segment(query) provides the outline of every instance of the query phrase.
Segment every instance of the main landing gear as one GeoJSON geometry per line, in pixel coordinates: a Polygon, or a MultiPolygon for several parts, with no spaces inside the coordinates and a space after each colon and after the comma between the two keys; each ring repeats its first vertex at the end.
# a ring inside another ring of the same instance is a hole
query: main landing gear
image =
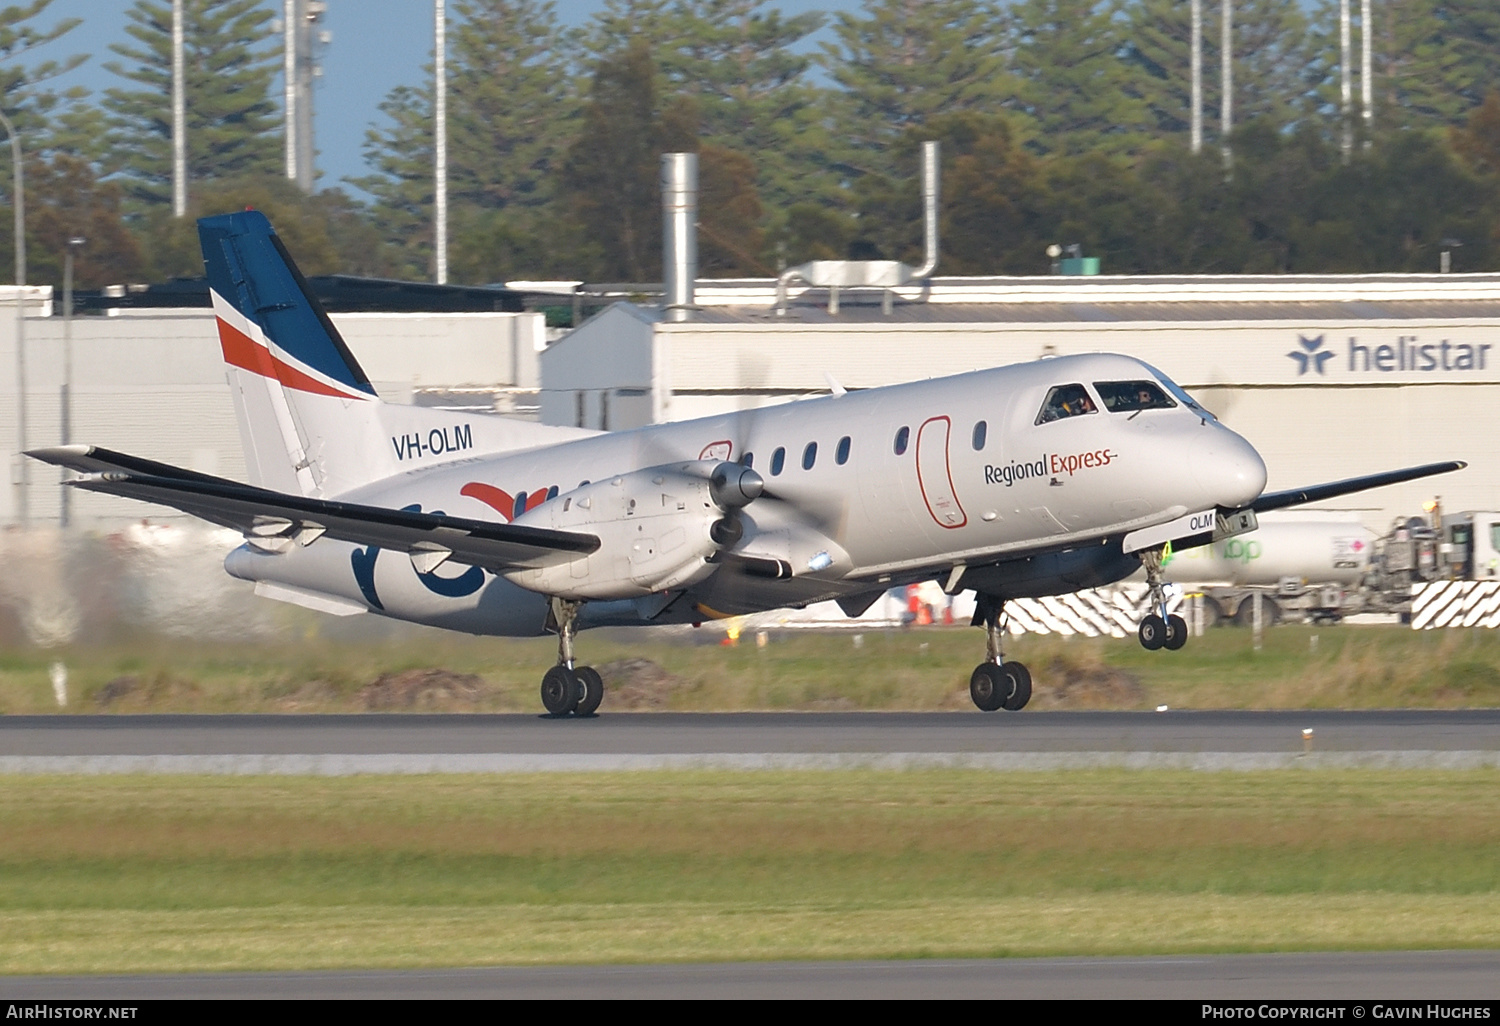
{"type": "Polygon", "coordinates": [[[1019,662],[1005,662],[1003,654],[1004,630],[1000,623],[1003,606],[1003,600],[980,594],[972,625],[985,627],[987,644],[987,659],[974,670],[970,682],[970,697],[980,710],[990,712],[998,710],[1019,711],[1029,702],[1032,690],[1032,680],[1028,669],[1019,662]]]}
{"type": "Polygon", "coordinates": [[[1187,624],[1181,616],[1167,613],[1165,593],[1163,589],[1162,568],[1164,548],[1146,549],[1139,554],[1146,571],[1152,606],[1155,611],[1145,617],[1137,629],[1140,644],[1147,650],[1179,650],[1186,644],[1188,631],[1187,624]]]}
{"type": "Polygon", "coordinates": [[[547,671],[542,680],[540,692],[543,705],[551,716],[559,718],[571,715],[582,717],[593,716],[602,701],[604,690],[602,678],[593,667],[574,665],[574,644],[577,617],[582,602],[552,597],[549,627],[555,627],[559,638],[558,664],[547,671]]]}

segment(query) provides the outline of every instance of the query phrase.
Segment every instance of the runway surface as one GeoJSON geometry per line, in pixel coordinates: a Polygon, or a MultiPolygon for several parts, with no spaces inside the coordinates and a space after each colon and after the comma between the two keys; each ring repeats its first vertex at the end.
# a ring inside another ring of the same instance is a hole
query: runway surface
{"type": "Polygon", "coordinates": [[[518,999],[747,998],[854,999],[1023,998],[1036,999],[1351,1000],[1368,1010],[1377,1002],[1433,1000],[1491,1002],[1500,997],[1500,951],[1427,951],[1202,956],[876,962],[741,963],[637,966],[588,966],[435,970],[95,977],[0,977],[0,999],[139,1000],[167,998],[518,999]]]}
{"type": "Polygon", "coordinates": [[[612,714],[577,721],[525,715],[152,716],[57,716],[0,718],[0,772],[194,772],[237,773],[496,772],[673,768],[804,768],[953,766],[1029,769],[1088,767],[1235,769],[1330,766],[1465,768],[1500,765],[1500,709],[1455,711],[1129,712],[935,713],[612,714]]]}

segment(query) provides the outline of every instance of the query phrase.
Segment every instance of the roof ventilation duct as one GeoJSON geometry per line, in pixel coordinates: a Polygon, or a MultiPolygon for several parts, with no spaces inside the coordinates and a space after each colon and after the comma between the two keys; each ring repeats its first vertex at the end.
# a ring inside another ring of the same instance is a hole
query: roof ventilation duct
{"type": "Polygon", "coordinates": [[[663,309],[668,322],[683,322],[688,320],[694,304],[694,287],[698,264],[696,229],[698,178],[698,154],[688,152],[662,154],[663,253],[664,287],[663,309]]]}
{"type": "MultiPolygon", "coordinates": [[[[922,143],[922,190],[925,260],[919,268],[913,268],[898,261],[816,260],[785,270],[777,280],[777,315],[785,315],[787,306],[787,287],[792,280],[800,280],[813,287],[829,288],[829,314],[837,314],[840,288],[880,288],[888,290],[928,278],[935,270],[939,257],[938,214],[940,195],[939,144],[936,140],[922,143]]],[[[890,308],[890,294],[886,292],[886,313],[890,308]]]]}

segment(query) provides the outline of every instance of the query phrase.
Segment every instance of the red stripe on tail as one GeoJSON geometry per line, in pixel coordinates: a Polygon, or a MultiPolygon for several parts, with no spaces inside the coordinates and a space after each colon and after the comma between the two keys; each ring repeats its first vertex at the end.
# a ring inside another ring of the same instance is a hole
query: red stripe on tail
{"type": "Polygon", "coordinates": [[[268,350],[221,318],[216,318],[225,362],[278,381],[284,386],[296,390],[341,398],[363,398],[335,388],[324,383],[274,357],[268,350]]]}

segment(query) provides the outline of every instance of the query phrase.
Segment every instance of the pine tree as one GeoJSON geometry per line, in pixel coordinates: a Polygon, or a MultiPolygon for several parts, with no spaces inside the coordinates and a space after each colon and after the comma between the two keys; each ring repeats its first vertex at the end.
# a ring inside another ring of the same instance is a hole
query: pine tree
{"type": "MultiPolygon", "coordinates": [[[[60,59],[45,59],[28,66],[22,64],[37,50],[59,39],[79,24],[80,18],[65,19],[48,28],[39,28],[30,23],[45,12],[53,0],[31,0],[31,2],[0,9],[0,106],[19,132],[33,137],[47,126],[49,113],[55,109],[61,100],[79,97],[77,91],[61,96],[43,84],[73,69],[89,59],[83,54],[60,59]]],[[[26,145],[26,151],[36,152],[46,146],[26,145]]]]}
{"type": "MultiPolygon", "coordinates": [[[[534,0],[461,0],[450,8],[447,91],[450,272],[457,281],[488,282],[524,274],[548,274],[554,267],[552,243],[545,228],[565,150],[581,107],[570,73],[573,45],[557,22],[553,3],[534,0]]],[[[381,106],[387,124],[367,132],[365,155],[374,172],[354,182],[377,198],[374,214],[387,237],[406,248],[410,274],[431,275],[434,171],[431,85],[396,88],[381,106]]]]}
{"type": "Polygon", "coordinates": [[[828,136],[817,106],[821,91],[807,82],[814,58],[792,49],[824,24],[824,15],[812,12],[786,17],[762,0],[676,0],[670,4],[655,0],[616,0],[595,18],[585,36],[586,45],[598,55],[616,49],[621,36],[640,36],[649,42],[666,92],[693,98],[699,117],[698,134],[705,143],[750,156],[757,170],[758,191],[775,207],[783,208],[800,199],[833,189],[837,179],[827,171],[828,136]]]}
{"type": "Polygon", "coordinates": [[[833,27],[837,42],[824,43],[822,61],[830,77],[844,90],[828,97],[829,112],[837,124],[835,132],[844,144],[838,155],[851,173],[892,175],[895,171],[891,146],[901,134],[937,115],[964,111],[995,112],[1016,93],[1016,81],[1008,74],[1002,52],[1001,13],[987,0],[866,0],[861,14],[838,13],[833,27]]]}
{"type": "MultiPolygon", "coordinates": [[[[1129,8],[1123,57],[1133,70],[1132,85],[1148,108],[1152,132],[1159,136],[1189,136],[1191,129],[1191,18],[1189,5],[1179,0],[1138,0],[1129,8]]],[[[1208,17],[1205,9],[1204,31],[1207,44],[1208,17]]],[[[1204,72],[1206,85],[1210,68],[1205,59],[1204,72]]],[[[1203,0],[1206,7],[1211,0],[1203,0]]]]}
{"type": "Polygon", "coordinates": [[[1118,152],[1139,147],[1150,124],[1148,108],[1126,59],[1126,41],[1119,18],[1120,0],[1024,0],[1012,8],[1011,36],[1014,48],[1013,64],[1022,84],[1016,105],[1031,121],[1031,145],[1040,152],[1080,153],[1098,147],[1118,152]]]}
{"type": "Polygon", "coordinates": [[[637,36],[621,51],[600,61],[593,77],[589,100],[584,110],[581,133],[570,150],[563,173],[572,217],[588,243],[584,268],[594,280],[645,282],[659,280],[661,264],[660,154],[698,148],[692,128],[698,116],[690,105],[661,103],[656,69],[647,41],[637,36]]]}
{"type": "MultiPolygon", "coordinates": [[[[1315,33],[1300,5],[1286,0],[1237,0],[1234,13],[1234,117],[1237,125],[1264,118],[1272,127],[1284,131],[1294,128],[1315,112],[1318,83],[1329,81],[1329,72],[1318,51],[1315,33]]],[[[1218,74],[1213,74],[1212,102],[1217,110],[1220,93],[1218,74]]],[[[1216,46],[1213,61],[1220,60],[1216,46]]],[[[1207,66],[1217,70],[1218,63],[1207,66]]]]}
{"type": "MultiPolygon", "coordinates": [[[[280,173],[283,148],[281,126],[269,88],[278,66],[279,49],[270,38],[271,11],[255,0],[186,0],[184,7],[187,173],[190,184],[280,173]]],[[[172,91],[171,4],[162,0],[137,0],[128,13],[127,31],[137,45],[115,44],[110,49],[131,63],[109,62],[105,67],[143,88],[110,88],[103,105],[112,117],[111,162],[126,177],[129,199],[139,210],[170,203],[172,174],[172,91]]]]}
{"type": "MultiPolygon", "coordinates": [[[[1460,124],[1469,111],[1483,103],[1486,93],[1500,81],[1500,7],[1491,0],[1375,0],[1373,37],[1376,60],[1376,128],[1460,124]]],[[[1324,10],[1337,8],[1331,1],[1324,10]]]]}
{"type": "MultiPolygon", "coordinates": [[[[1233,119],[1236,126],[1263,117],[1281,129],[1291,129],[1313,115],[1321,102],[1326,108],[1328,96],[1319,97],[1320,83],[1325,91],[1336,70],[1327,64],[1326,40],[1316,33],[1298,4],[1283,0],[1236,0],[1234,7],[1233,119]]],[[[1148,108],[1152,134],[1186,140],[1190,132],[1190,12],[1183,0],[1138,0],[1129,10],[1125,58],[1134,71],[1129,87],[1140,96],[1148,108]]],[[[1219,117],[1222,88],[1220,33],[1222,4],[1203,0],[1203,117],[1205,141],[1222,139],[1219,117]]]]}
{"type": "MultiPolygon", "coordinates": [[[[402,248],[401,277],[431,278],[433,271],[434,138],[432,124],[433,98],[430,86],[416,87],[402,85],[394,88],[378,106],[385,123],[367,128],[364,150],[365,162],[374,169],[371,174],[349,180],[351,184],[376,197],[371,214],[384,239],[402,248]]],[[[426,70],[430,78],[431,65],[426,70]]]]}

